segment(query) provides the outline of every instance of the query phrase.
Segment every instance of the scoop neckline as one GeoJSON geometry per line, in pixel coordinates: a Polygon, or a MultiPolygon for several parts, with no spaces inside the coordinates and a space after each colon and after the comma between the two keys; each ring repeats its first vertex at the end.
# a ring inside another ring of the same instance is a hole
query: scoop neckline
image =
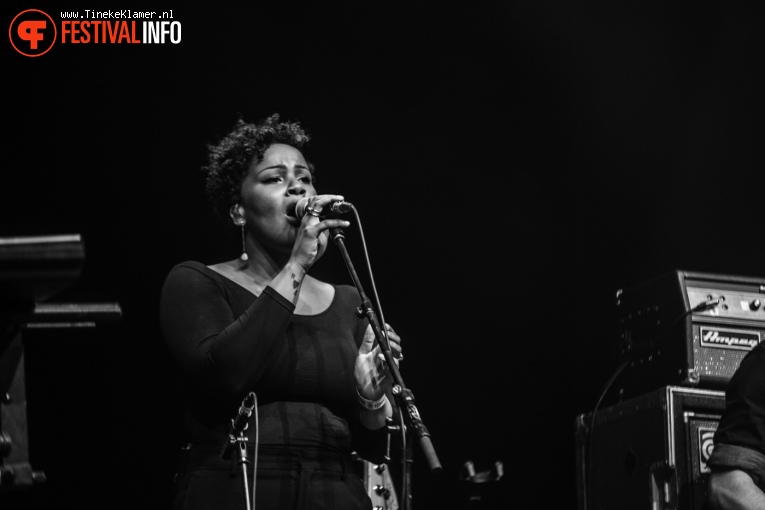
{"type": "MultiPolygon", "coordinates": [[[[333,290],[333,295],[329,304],[325,309],[318,313],[309,315],[292,312],[292,315],[299,317],[305,317],[307,318],[320,316],[328,312],[333,306],[337,297],[338,291],[337,287],[331,283],[326,283],[331,286],[333,290]]],[[[250,294],[256,298],[260,298],[260,295],[255,293],[243,285],[224,274],[213,269],[207,265],[203,265],[207,270],[221,277],[225,278],[226,281],[230,282],[250,294]]]]}

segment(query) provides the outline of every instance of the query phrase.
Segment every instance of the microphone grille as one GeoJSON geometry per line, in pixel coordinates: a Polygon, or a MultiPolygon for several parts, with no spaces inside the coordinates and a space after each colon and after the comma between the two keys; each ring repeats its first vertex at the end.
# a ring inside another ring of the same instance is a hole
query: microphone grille
{"type": "Polygon", "coordinates": [[[299,200],[296,204],[295,209],[295,217],[301,218],[305,215],[307,207],[308,202],[309,198],[305,197],[299,200]]]}

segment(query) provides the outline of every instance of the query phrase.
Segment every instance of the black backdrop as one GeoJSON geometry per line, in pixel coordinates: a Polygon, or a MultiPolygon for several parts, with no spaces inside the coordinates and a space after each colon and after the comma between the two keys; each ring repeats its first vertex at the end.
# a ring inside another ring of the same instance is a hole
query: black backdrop
{"type": "MultiPolygon", "coordinates": [[[[3,53],[3,156],[0,236],[81,233],[88,253],[81,279],[53,302],[119,302],[125,315],[118,325],[84,331],[35,333],[25,336],[31,464],[49,477],[46,489],[6,500],[25,506],[73,505],[79,508],[167,507],[175,453],[181,439],[175,379],[157,329],[158,296],[164,276],[174,263],[190,258],[211,263],[238,256],[238,239],[211,215],[198,169],[204,161],[205,145],[230,129],[239,114],[254,121],[274,112],[303,123],[315,138],[308,155],[318,166],[320,191],[343,194],[359,208],[384,314],[406,341],[403,378],[413,392],[446,472],[434,481],[415,458],[414,499],[416,508],[465,508],[455,477],[466,459],[482,471],[498,459],[505,464],[500,497],[485,508],[576,507],[573,418],[593,407],[614,366],[614,291],[676,268],[762,277],[762,144],[763,123],[762,11],[717,1],[675,2],[482,2],[477,4],[316,2],[311,4],[254,2],[245,7],[164,5],[183,26],[179,45],[58,45],[41,58],[23,58],[6,43],[3,53]]],[[[320,277],[343,283],[351,282],[336,249],[314,267],[320,277]]],[[[106,6],[4,4],[6,24],[23,8],[44,9],[58,21],[58,12],[106,6]]],[[[362,255],[357,229],[347,229],[348,249],[361,269],[362,255]]]]}

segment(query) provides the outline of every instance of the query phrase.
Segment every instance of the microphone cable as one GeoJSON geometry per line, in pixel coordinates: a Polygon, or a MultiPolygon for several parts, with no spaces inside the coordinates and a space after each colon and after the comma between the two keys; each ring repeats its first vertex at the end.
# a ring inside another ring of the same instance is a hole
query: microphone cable
{"type": "Polygon", "coordinates": [[[254,447],[252,463],[252,477],[251,506],[253,510],[256,510],[256,491],[257,469],[258,458],[259,436],[260,431],[259,426],[257,398],[256,393],[252,393],[254,400],[253,412],[255,421],[254,447]]]}

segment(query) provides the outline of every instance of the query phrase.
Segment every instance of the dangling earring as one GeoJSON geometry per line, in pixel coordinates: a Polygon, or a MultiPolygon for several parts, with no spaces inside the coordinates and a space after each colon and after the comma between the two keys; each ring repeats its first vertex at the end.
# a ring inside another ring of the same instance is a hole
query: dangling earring
{"type": "Polygon", "coordinates": [[[241,225],[242,239],[242,253],[240,257],[240,260],[243,265],[246,265],[249,257],[246,251],[245,234],[245,222],[242,220],[240,224],[241,225]]]}
{"type": "Polygon", "coordinates": [[[230,207],[229,214],[234,224],[235,225],[239,225],[241,227],[242,243],[242,253],[240,257],[240,264],[243,268],[247,266],[248,256],[246,249],[245,219],[242,215],[243,211],[239,211],[239,204],[235,204],[230,207]]]}

